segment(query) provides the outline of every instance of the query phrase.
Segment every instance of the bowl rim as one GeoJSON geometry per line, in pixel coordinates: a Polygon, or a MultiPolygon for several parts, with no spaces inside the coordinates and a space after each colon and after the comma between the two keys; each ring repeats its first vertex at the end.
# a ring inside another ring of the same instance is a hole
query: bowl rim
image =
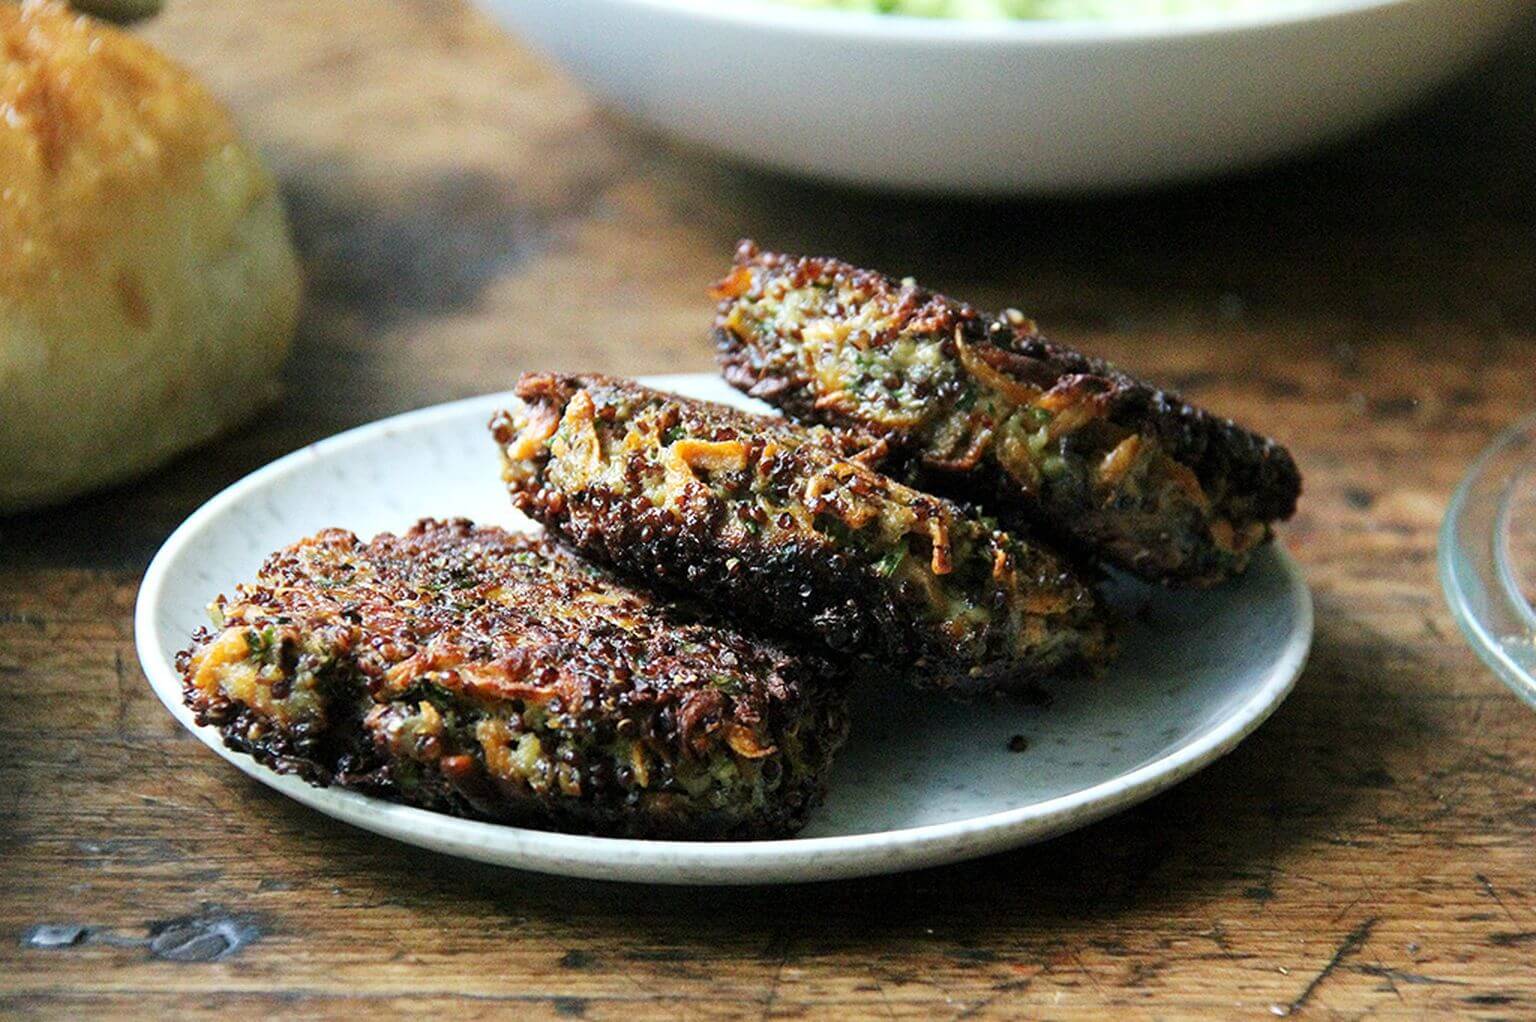
{"type": "Polygon", "coordinates": [[[1470,465],[1451,497],[1438,535],[1437,568],[1444,598],[1460,631],[1479,658],[1520,698],[1536,709],[1536,676],[1509,651],[1494,622],[1478,608],[1492,605],[1509,616],[1530,623],[1533,611],[1509,568],[1506,526],[1513,486],[1522,476],[1494,476],[1509,467],[1506,462],[1513,453],[1536,446],[1536,415],[1528,415],[1501,431],[1470,465]],[[1491,563],[1487,567],[1462,552],[1467,544],[1477,544],[1491,563]],[[1477,497],[1495,487],[1491,507],[1477,497]],[[1489,543],[1479,542],[1486,532],[1489,543]]]}
{"type": "Polygon", "coordinates": [[[591,0],[597,4],[699,18],[722,26],[775,31],[825,39],[863,38],[896,43],[959,43],[973,45],[1053,44],[1157,41],[1286,27],[1352,16],[1378,10],[1422,4],[1425,0],[1273,0],[1273,4],[1249,8],[1107,18],[1020,19],[964,19],[803,8],[773,0],[591,0]]]}

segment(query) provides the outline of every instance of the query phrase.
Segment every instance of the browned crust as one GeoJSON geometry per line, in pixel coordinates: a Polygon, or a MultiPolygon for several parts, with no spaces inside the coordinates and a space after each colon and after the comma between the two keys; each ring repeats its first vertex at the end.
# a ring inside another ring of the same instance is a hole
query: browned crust
{"type": "Polygon", "coordinates": [[[754,627],[818,639],[836,651],[882,664],[888,671],[928,685],[966,691],[1024,684],[1045,675],[1093,669],[1108,656],[1108,635],[1091,593],[1059,558],[1039,545],[985,526],[946,501],[913,491],[845,456],[846,438],[604,377],[527,374],[518,383],[519,406],[492,419],[514,505],[592,557],[651,584],[702,598],[754,627]],[[899,519],[917,555],[909,575],[892,580],[878,568],[881,552],[861,529],[888,514],[899,519]],[[654,491],[664,464],[686,449],[688,456],[719,462],[703,486],[690,479],[658,502],[654,491]],[[949,621],[935,620],[922,600],[938,585],[968,611],[949,621]],[[559,430],[572,434],[555,449],[559,430]]]}
{"type": "MultiPolygon", "coordinates": [[[[141,39],[71,10],[67,3],[0,3],[0,173],[6,185],[0,212],[0,293],[29,302],[56,291],[59,273],[99,273],[97,248],[120,234],[140,232],[171,203],[202,190],[209,159],[239,141],[228,114],[195,78],[141,39]]],[[[242,149],[229,164],[268,189],[265,176],[242,149]]]]}
{"type": "MultiPolygon", "coordinates": [[[[764,279],[786,280],[791,287],[842,284],[866,296],[862,304],[878,311],[879,329],[859,340],[868,349],[879,349],[902,337],[929,337],[941,342],[946,358],[961,364],[960,345],[1001,379],[1050,394],[1062,404],[1076,403],[1133,435],[1155,438],[1172,458],[1189,469],[1213,499],[1212,515],[1229,517],[1239,528],[1252,522],[1267,527],[1294,514],[1302,483],[1295,462],[1284,447],[1129,375],[1112,365],[1046,340],[1029,320],[1015,312],[993,316],[914,284],[830,258],[793,256],[763,251],[747,240],[738,247],[735,269],[715,289],[721,301],[715,334],[723,376],[740,390],[770,402],[798,420],[884,435],[895,454],[911,456],[919,482],[996,505],[1001,513],[1021,508],[1039,525],[1126,568],[1163,581],[1210,582],[1241,568],[1243,560],[1219,557],[1206,536],[1181,535],[1194,552],[1146,550],[1117,541],[1113,510],[1069,501],[1055,505],[1018,491],[990,460],[975,456],[957,458],[925,449],[924,424],[960,399],[959,387],[927,393],[901,422],[868,415],[826,388],[808,370],[794,337],[763,338],[729,325],[738,298],[761,289],[764,279]]],[[[1168,523],[1170,532],[1189,533],[1186,523],[1168,523]]]]}
{"type": "Polygon", "coordinates": [[[610,834],[683,837],[778,836],[794,831],[823,793],[826,769],[847,728],[838,684],[831,664],[705,621],[694,607],[661,602],[541,539],[455,521],[425,520],[403,535],[383,534],[365,543],[349,532],[330,529],[271,556],[252,583],[215,602],[219,627],[201,632],[179,661],[188,704],[202,723],[217,724],[229,745],[278,770],[457,815],[610,834]],[[219,642],[254,634],[261,667],[276,679],[259,698],[237,699],[213,683],[219,642]],[[512,777],[488,765],[497,751],[475,737],[482,721],[500,721],[512,741],[525,731],[541,736],[542,757],[534,774],[512,777]],[[682,782],[727,761],[772,789],[761,806],[708,787],[697,797],[682,782]],[[431,722],[450,721],[423,736],[416,715],[426,702],[431,722]]]}

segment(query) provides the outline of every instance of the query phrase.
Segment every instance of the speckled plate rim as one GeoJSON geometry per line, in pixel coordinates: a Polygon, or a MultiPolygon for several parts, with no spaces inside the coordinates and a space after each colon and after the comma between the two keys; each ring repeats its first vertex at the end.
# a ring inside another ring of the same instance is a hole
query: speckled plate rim
{"type": "MultiPolygon", "coordinates": [[[[357,827],[413,845],[490,864],[590,879],[676,884],[729,884],[807,882],[895,872],[974,858],[1049,838],[1111,815],[1166,790],[1232,750],[1281,704],[1304,668],[1313,635],[1313,603],[1298,566],[1277,544],[1273,553],[1286,579],[1292,629],[1274,660],[1245,700],[1226,716],[1157,759],[1066,795],[963,820],[881,832],[781,840],[707,843],[604,838],[562,834],[459,819],[339,789],[316,788],[296,778],[279,775],[224,747],[215,728],[198,726],[182,702],[174,649],[165,648],[158,636],[167,586],[193,538],[230,506],[253,498],[311,460],[331,457],[387,434],[419,428],[480,408],[487,416],[509,396],[495,393],[434,406],[364,425],[299,449],[250,474],[210,499],[171,534],[150,564],[140,588],[135,610],[135,637],[141,663],[157,697],[183,726],[244,773],[302,804],[357,827]]],[[[698,379],[697,375],[647,377],[649,384],[668,390],[698,379]]]]}

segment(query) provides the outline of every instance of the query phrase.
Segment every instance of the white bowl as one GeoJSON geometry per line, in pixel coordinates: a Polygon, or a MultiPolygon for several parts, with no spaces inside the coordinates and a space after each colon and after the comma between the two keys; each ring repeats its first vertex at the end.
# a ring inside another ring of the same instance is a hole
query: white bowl
{"type": "Polygon", "coordinates": [[[1488,43],[1532,8],[1530,0],[1281,0],[1261,10],[1116,20],[979,22],[808,10],[752,0],[477,0],[488,12],[565,68],[606,102],[657,128],[754,164],[845,182],[896,189],[981,194],[1063,192],[1143,186],[1235,170],[1342,136],[1399,106],[1468,65],[1488,43]]]}

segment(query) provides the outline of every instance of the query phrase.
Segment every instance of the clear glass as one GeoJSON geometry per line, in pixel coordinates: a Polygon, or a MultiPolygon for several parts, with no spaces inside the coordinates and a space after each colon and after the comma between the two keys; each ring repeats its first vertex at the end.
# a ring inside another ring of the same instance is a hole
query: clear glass
{"type": "Polygon", "coordinates": [[[1477,459],[1453,496],[1439,540],[1439,571],[1446,597],[1458,625],[1481,658],[1526,702],[1536,708],[1536,580],[1536,419],[1534,415],[1504,433],[1477,459]]]}

